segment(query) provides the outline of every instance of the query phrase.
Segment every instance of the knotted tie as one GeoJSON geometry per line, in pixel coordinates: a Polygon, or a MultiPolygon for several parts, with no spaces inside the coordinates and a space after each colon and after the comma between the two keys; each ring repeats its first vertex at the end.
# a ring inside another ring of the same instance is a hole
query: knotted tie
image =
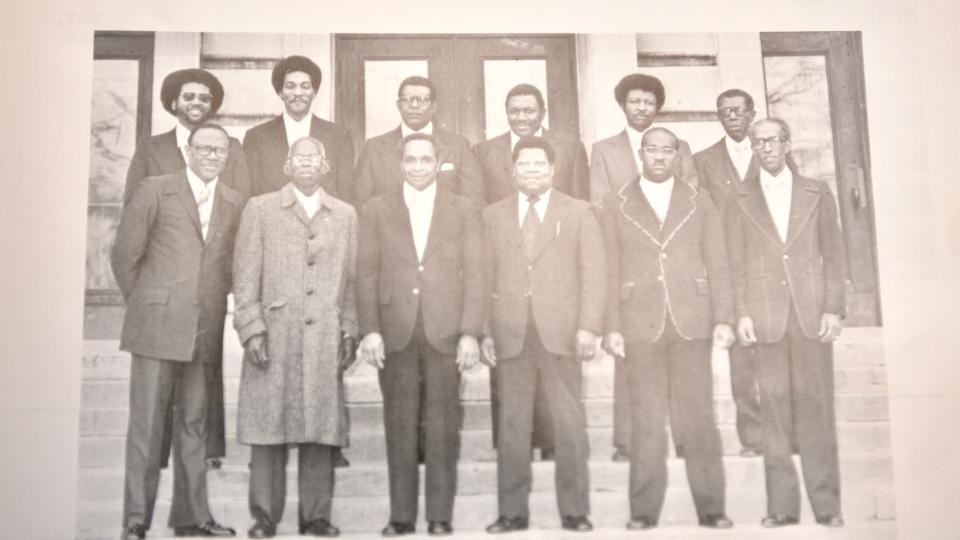
{"type": "Polygon", "coordinates": [[[539,196],[532,196],[528,198],[528,207],[521,227],[528,259],[533,257],[534,246],[541,224],[540,219],[534,206],[539,200],[539,196]]]}
{"type": "Polygon", "coordinates": [[[197,203],[198,211],[201,227],[201,231],[203,239],[206,240],[211,214],[210,202],[211,196],[210,189],[205,184],[198,194],[197,203]]]}

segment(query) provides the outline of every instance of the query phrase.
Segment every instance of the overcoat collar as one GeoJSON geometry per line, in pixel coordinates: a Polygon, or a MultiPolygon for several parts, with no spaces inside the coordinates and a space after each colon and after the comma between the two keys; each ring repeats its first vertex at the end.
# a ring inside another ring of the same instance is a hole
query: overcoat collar
{"type": "MultiPolygon", "coordinates": [[[[304,225],[309,226],[312,220],[307,215],[301,204],[298,204],[298,200],[294,191],[294,186],[292,182],[289,182],[281,188],[280,193],[281,205],[285,208],[291,208],[294,213],[301,221],[304,225]]],[[[319,196],[319,202],[322,207],[331,208],[329,201],[330,196],[320,187],[319,196]]]]}

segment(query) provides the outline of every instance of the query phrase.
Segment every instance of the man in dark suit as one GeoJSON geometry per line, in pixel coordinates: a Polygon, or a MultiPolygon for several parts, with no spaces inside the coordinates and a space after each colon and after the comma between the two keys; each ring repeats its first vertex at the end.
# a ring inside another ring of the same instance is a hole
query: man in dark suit
{"type": "Polygon", "coordinates": [[[529,518],[529,498],[532,482],[531,459],[531,435],[536,388],[542,382],[554,427],[556,455],[555,479],[558,507],[564,529],[579,532],[590,531],[588,444],[581,398],[581,361],[595,358],[598,333],[602,327],[606,274],[603,240],[592,206],[552,189],[556,158],[552,146],[542,137],[521,138],[513,150],[515,177],[519,192],[484,209],[486,248],[485,257],[489,331],[483,341],[484,357],[489,364],[498,366],[495,373],[501,404],[497,419],[501,433],[497,448],[499,517],[486,531],[495,534],[527,529],[529,518]]]}
{"type": "Polygon", "coordinates": [[[402,139],[413,132],[431,134],[437,143],[438,172],[436,181],[443,190],[473,198],[479,202],[484,200],[483,176],[478,162],[465,138],[435,126],[432,121],[438,106],[438,97],[432,81],[424,77],[412,76],[402,81],[398,90],[397,108],[402,118],[401,125],[395,129],[366,141],[358,161],[356,181],[356,203],[359,208],[371,197],[385,193],[400,191],[404,181],[401,172],[397,149],[402,139]]]}
{"type": "Polygon", "coordinates": [[[418,500],[418,445],[420,428],[424,430],[426,515],[431,535],[450,534],[456,483],[461,413],[459,397],[459,372],[472,367],[480,359],[477,337],[482,329],[482,228],[477,201],[450,192],[436,181],[440,164],[437,141],[430,135],[419,133],[404,137],[399,150],[403,187],[369,199],[362,211],[359,230],[357,272],[357,310],[362,338],[357,356],[378,368],[383,401],[389,475],[391,516],[382,536],[406,535],[415,531],[418,500]]]}
{"type": "MultiPolygon", "coordinates": [[[[188,149],[187,140],[192,130],[203,123],[218,111],[224,97],[224,90],[218,79],[209,72],[199,69],[184,69],[168,74],[161,85],[161,102],[165,110],[178,118],[175,128],[167,132],[149,137],[138,144],[128,170],[123,199],[125,204],[129,203],[134,193],[147,177],[170,174],[185,168],[188,149]]],[[[208,386],[208,424],[206,447],[208,466],[215,468],[220,467],[220,458],[225,457],[225,426],[222,366],[220,362],[206,363],[208,386]]],[[[249,194],[250,186],[247,164],[239,141],[231,137],[229,154],[224,170],[220,175],[219,185],[226,185],[239,192],[244,201],[249,194]]],[[[165,467],[170,453],[173,412],[167,411],[160,461],[165,467]]]]}
{"type": "Polygon", "coordinates": [[[150,527],[160,475],[162,441],[165,415],[170,407],[174,410],[173,497],[168,524],[178,536],[234,536],[234,530],[215,523],[208,508],[205,461],[205,447],[208,409],[205,365],[221,363],[226,297],[230,291],[233,247],[243,201],[241,194],[218,181],[229,157],[229,137],[223,128],[214,124],[201,124],[188,139],[186,170],[145,180],[124,207],[112,253],[111,266],[127,306],[123,324],[120,348],[132,354],[123,518],[123,540],[142,539],[150,527]]]}
{"type": "Polygon", "coordinates": [[[281,60],[273,68],[271,79],[274,90],[283,102],[284,110],[280,116],[252,128],[244,135],[243,148],[251,175],[251,196],[277,191],[289,182],[283,171],[290,143],[303,137],[310,136],[322,142],[331,168],[322,187],[326,193],[350,203],[354,203],[354,149],[349,131],[331,122],[322,119],[311,113],[311,105],[320,88],[322,73],[318,65],[306,57],[293,55],[281,60]]]}
{"type": "MultiPolygon", "coordinates": [[[[512,151],[521,137],[534,136],[542,137],[550,143],[556,154],[555,171],[553,189],[581,199],[589,198],[589,169],[585,148],[579,139],[545,129],[541,125],[546,113],[545,101],[539,89],[529,84],[518,84],[507,93],[505,106],[510,131],[478,144],[473,148],[483,169],[486,203],[491,204],[518,192],[513,173],[512,151]]],[[[550,460],[553,455],[553,444],[552,423],[542,385],[538,385],[535,412],[533,446],[541,449],[541,458],[550,460]]],[[[494,447],[496,447],[498,398],[496,391],[495,377],[492,370],[490,381],[494,447]]]]}
{"type": "MultiPolygon", "coordinates": [[[[728,89],[717,97],[717,115],[726,133],[717,143],[695,154],[694,159],[701,185],[707,189],[721,214],[725,211],[728,202],[742,186],[744,179],[748,177],[750,168],[758,166],[753,158],[753,151],[747,132],[756,114],[752,97],[742,89],[728,89]]],[[[747,457],[759,456],[762,452],[762,426],[753,352],[734,343],[729,352],[732,393],[737,411],[736,423],[741,447],[741,455],[747,457]]]]}
{"type": "Polygon", "coordinates": [[[839,470],[834,405],[832,342],[841,332],[841,318],[844,313],[845,254],[834,197],[827,184],[800,176],[789,164],[791,141],[789,126],[781,119],[770,118],[754,123],[748,132],[761,168],[745,184],[747,189],[737,193],[727,212],[728,247],[735,290],[738,336],[742,344],[754,349],[764,425],[763,451],[767,491],[767,517],[761,522],[766,528],[797,524],[800,510],[800,493],[798,477],[791,455],[798,450],[803,466],[803,477],[817,523],[832,527],[842,526],[839,470]]]}
{"type": "Polygon", "coordinates": [[[643,164],[641,177],[608,196],[601,212],[608,258],[609,284],[606,306],[606,344],[611,353],[625,359],[627,379],[631,389],[630,499],[631,519],[626,528],[636,531],[656,527],[667,490],[667,435],[664,428],[668,417],[676,442],[681,446],[700,526],[728,529],[733,524],[725,515],[725,485],[720,435],[714,421],[711,358],[711,339],[725,349],[733,340],[733,297],[721,218],[707,193],[676,179],[680,142],[671,131],[656,127],[643,134],[641,148],[643,164]]]}
{"type": "MultiPolygon", "coordinates": [[[[617,193],[623,186],[638,180],[642,167],[640,149],[641,137],[654,121],[665,100],[665,92],[661,81],[655,77],[639,73],[633,73],[622,78],[614,89],[615,100],[623,111],[628,126],[618,134],[594,143],[591,154],[590,179],[590,199],[599,205],[609,193],[617,193]]],[[[613,439],[615,450],[613,460],[619,462],[629,461],[630,427],[630,399],[624,360],[619,358],[615,360],[614,381],[614,420],[613,439]]],[[[685,141],[679,140],[679,162],[676,177],[697,188],[698,184],[696,169],[689,146],[685,141]]]]}

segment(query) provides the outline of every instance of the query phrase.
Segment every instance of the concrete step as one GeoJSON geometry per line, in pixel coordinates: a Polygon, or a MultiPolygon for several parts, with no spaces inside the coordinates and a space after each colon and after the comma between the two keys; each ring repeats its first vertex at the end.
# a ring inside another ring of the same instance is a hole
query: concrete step
{"type": "MultiPolygon", "coordinates": [[[[357,497],[341,497],[338,492],[333,505],[332,521],[346,533],[376,533],[389,519],[389,503],[386,495],[357,497]]],[[[843,486],[843,512],[849,528],[855,523],[876,520],[890,520],[895,518],[893,484],[847,485],[843,486]]],[[[711,531],[711,537],[744,538],[737,533],[743,528],[748,530],[755,526],[765,514],[765,498],[762,477],[757,477],[755,487],[736,491],[728,490],[727,513],[737,525],[732,531],[711,531]]],[[[121,520],[121,501],[110,503],[83,500],[78,507],[78,538],[116,538],[121,520]]],[[[492,494],[459,495],[456,501],[453,525],[457,531],[480,531],[497,517],[497,498],[492,494]]],[[[596,527],[622,531],[624,523],[629,520],[629,506],[625,489],[626,479],[621,478],[624,488],[615,492],[592,491],[591,496],[591,519],[596,527]]],[[[661,532],[670,527],[696,524],[696,518],[689,489],[677,479],[668,490],[665,505],[660,518],[661,532]]],[[[546,490],[536,490],[530,496],[531,529],[560,529],[554,492],[546,490]]],[[[244,531],[251,523],[244,491],[243,496],[233,499],[211,498],[211,510],[216,519],[244,531]]],[[[158,501],[151,533],[163,534],[169,509],[169,483],[161,486],[162,499],[158,501]]],[[[280,525],[281,534],[295,534],[297,529],[296,496],[288,496],[284,517],[280,525]]],[[[767,532],[765,538],[820,538],[800,534],[805,530],[819,532],[827,529],[820,527],[796,528],[767,532]]],[[[814,522],[805,496],[802,507],[801,522],[807,524],[814,522]]],[[[827,538],[848,538],[841,529],[827,538]]],[[[296,494],[296,483],[288,483],[288,494],[296,494]]],[[[685,538],[681,528],[670,538],[685,538]]],[[[422,517],[417,530],[424,532],[426,527],[422,517]]],[[[420,509],[425,507],[421,496],[420,509]]],[[[577,534],[576,538],[588,538],[577,534]]]]}
{"type": "MultiPolygon", "coordinates": [[[[885,422],[851,422],[838,425],[838,441],[841,452],[880,452],[888,450],[890,446],[889,424],[885,422]]],[[[110,436],[81,437],[79,441],[80,448],[79,467],[84,468],[109,468],[121,466],[124,459],[125,438],[123,434],[110,436]]],[[[386,456],[385,437],[381,431],[352,431],[350,447],[343,451],[352,463],[385,463],[386,456]]],[[[496,452],[492,446],[491,435],[489,429],[461,431],[461,462],[482,461],[496,461],[496,452]]],[[[613,452],[611,427],[590,427],[588,431],[591,454],[591,459],[603,461],[609,459],[613,452]]],[[[225,462],[229,464],[245,465],[249,458],[249,447],[237,442],[235,438],[228,436],[225,462]]],[[[740,449],[734,426],[727,424],[719,427],[725,455],[737,455],[740,449]]]]}

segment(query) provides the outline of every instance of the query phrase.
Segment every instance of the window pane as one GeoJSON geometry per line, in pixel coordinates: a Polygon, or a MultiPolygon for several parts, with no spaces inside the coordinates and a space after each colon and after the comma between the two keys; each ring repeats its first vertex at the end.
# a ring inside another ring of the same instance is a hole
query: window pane
{"type": "Polygon", "coordinates": [[[396,107],[397,91],[400,83],[409,76],[428,76],[428,60],[366,60],[364,64],[364,80],[365,137],[370,138],[396,128],[402,120],[396,107]]]}
{"type": "Polygon", "coordinates": [[[121,203],[126,173],[136,145],[138,81],[138,60],[99,59],[94,61],[93,74],[91,119],[89,201],[91,205],[121,203]]]}
{"type": "MultiPolygon", "coordinates": [[[[509,129],[506,117],[504,104],[506,96],[510,89],[520,83],[532,84],[540,90],[546,101],[548,93],[546,73],[546,61],[538,59],[526,60],[514,60],[484,60],[485,131],[486,138],[496,137],[509,129]]],[[[543,127],[549,127],[549,108],[543,122],[543,127]]]]}

